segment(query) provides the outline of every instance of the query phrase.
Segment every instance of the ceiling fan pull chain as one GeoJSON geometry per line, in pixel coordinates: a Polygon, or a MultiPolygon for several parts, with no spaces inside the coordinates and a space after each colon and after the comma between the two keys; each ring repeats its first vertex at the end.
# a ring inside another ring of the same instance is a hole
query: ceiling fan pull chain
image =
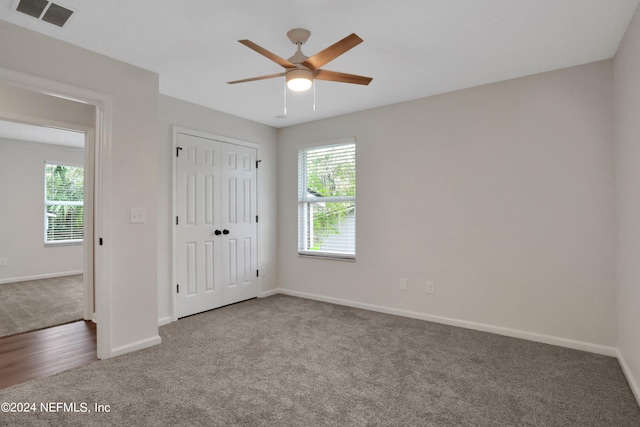
{"type": "Polygon", "coordinates": [[[285,117],[287,114],[287,89],[286,80],[284,83],[284,100],[283,113],[285,117]]]}
{"type": "Polygon", "coordinates": [[[315,78],[312,83],[313,85],[313,112],[317,111],[316,110],[316,87],[315,78]]]}

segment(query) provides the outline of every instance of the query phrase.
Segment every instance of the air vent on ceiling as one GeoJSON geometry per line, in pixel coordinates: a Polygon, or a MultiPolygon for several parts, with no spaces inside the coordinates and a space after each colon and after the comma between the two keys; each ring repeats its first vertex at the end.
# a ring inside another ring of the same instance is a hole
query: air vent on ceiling
{"type": "Polygon", "coordinates": [[[74,12],[67,8],[45,0],[20,0],[15,10],[60,27],[63,27],[74,12]]]}

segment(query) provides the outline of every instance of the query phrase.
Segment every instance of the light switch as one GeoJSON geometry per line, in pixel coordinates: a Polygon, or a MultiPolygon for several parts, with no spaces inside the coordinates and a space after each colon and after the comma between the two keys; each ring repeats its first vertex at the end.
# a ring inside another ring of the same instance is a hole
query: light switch
{"type": "Polygon", "coordinates": [[[141,208],[131,208],[130,211],[130,223],[133,224],[142,224],[146,222],[146,218],[145,209],[141,208]]]}

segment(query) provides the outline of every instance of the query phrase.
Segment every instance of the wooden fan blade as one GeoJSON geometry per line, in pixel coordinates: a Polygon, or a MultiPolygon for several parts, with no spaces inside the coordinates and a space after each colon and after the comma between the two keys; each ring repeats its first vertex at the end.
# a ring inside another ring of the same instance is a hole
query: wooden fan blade
{"type": "Polygon", "coordinates": [[[239,40],[239,42],[253,50],[285,68],[289,69],[292,68],[297,68],[297,66],[289,61],[271,52],[252,42],[248,40],[239,40]]]}
{"type": "Polygon", "coordinates": [[[267,79],[284,76],[287,74],[283,72],[284,73],[273,74],[256,77],[239,80],[228,82],[226,83],[230,84],[234,84],[248,82],[267,79]]]}
{"type": "Polygon", "coordinates": [[[349,83],[356,84],[367,85],[374,79],[367,77],[356,75],[326,70],[317,70],[315,76],[316,79],[321,80],[349,83]]]}
{"type": "Polygon", "coordinates": [[[306,59],[302,64],[312,70],[316,70],[364,41],[354,33],[352,34],[348,36],[318,53],[306,59]]]}

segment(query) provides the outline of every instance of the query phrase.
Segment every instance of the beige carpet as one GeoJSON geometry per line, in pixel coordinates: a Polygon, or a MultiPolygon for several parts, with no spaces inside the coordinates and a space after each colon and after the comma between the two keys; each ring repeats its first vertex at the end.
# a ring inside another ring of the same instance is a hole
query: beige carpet
{"type": "Polygon", "coordinates": [[[74,275],[47,279],[0,284],[0,337],[41,329],[83,319],[83,275],[74,275]]]}
{"type": "Polygon", "coordinates": [[[532,426],[626,427],[640,425],[640,410],[615,358],[453,327],[286,296],[280,295],[253,300],[179,320],[161,328],[161,345],[0,391],[0,402],[35,402],[35,412],[0,414],[0,424],[15,426],[360,426],[532,426]],[[55,401],[54,412],[45,412],[39,404],[55,401]],[[110,412],[95,412],[96,404],[108,408],[110,412]]]}

